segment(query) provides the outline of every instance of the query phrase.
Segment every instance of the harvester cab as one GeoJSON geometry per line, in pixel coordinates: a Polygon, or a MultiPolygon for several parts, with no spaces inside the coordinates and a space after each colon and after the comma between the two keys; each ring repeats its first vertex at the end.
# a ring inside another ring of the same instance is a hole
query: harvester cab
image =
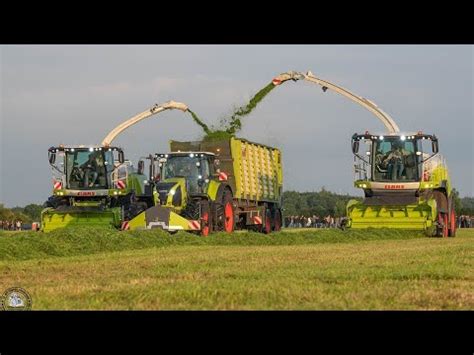
{"type": "Polygon", "coordinates": [[[451,194],[452,190],[446,162],[439,152],[438,140],[436,136],[425,134],[421,132],[404,134],[400,133],[372,134],[366,131],[363,135],[355,133],[352,137],[352,150],[354,158],[355,187],[363,189],[365,199],[361,202],[354,200],[350,201],[347,208],[349,220],[349,226],[355,228],[381,227],[426,230],[432,235],[455,236],[455,216],[453,200],[451,194]]]}
{"type": "Polygon", "coordinates": [[[122,219],[127,216],[131,217],[147,207],[136,200],[136,195],[144,195],[144,183],[146,176],[142,173],[135,171],[131,163],[125,159],[123,149],[116,147],[92,146],[61,146],[48,148],[48,158],[53,174],[53,194],[46,202],[42,215],[44,231],[49,231],[54,229],[76,224],[111,225],[119,227],[122,219]]]}

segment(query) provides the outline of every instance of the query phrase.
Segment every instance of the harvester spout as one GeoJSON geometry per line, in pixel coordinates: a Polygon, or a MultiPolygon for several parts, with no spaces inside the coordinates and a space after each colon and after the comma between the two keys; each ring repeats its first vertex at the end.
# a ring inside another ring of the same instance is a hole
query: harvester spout
{"type": "Polygon", "coordinates": [[[188,106],[186,104],[178,102],[172,100],[160,105],[156,104],[153,108],[157,107],[157,108],[161,106],[162,107],[165,109],[177,109],[182,111],[185,112],[188,110],[188,106]]]}
{"type": "Polygon", "coordinates": [[[399,133],[399,128],[391,116],[386,113],[381,109],[373,102],[365,98],[359,96],[353,93],[346,89],[336,85],[328,81],[317,78],[310,70],[305,74],[297,73],[303,76],[304,80],[321,85],[324,92],[330,89],[344,96],[357,103],[371,112],[384,124],[389,134],[390,133],[399,133]]]}
{"type": "Polygon", "coordinates": [[[180,110],[184,112],[188,111],[188,107],[183,103],[173,101],[169,101],[162,104],[155,104],[154,106],[147,110],[134,116],[113,129],[102,141],[102,146],[109,146],[116,137],[125,130],[131,126],[142,120],[166,110],[171,109],[176,109],[180,110]]]}
{"type": "Polygon", "coordinates": [[[275,86],[280,85],[286,81],[291,80],[295,81],[304,79],[306,77],[302,73],[294,71],[288,71],[280,74],[273,79],[272,82],[275,86]]]}

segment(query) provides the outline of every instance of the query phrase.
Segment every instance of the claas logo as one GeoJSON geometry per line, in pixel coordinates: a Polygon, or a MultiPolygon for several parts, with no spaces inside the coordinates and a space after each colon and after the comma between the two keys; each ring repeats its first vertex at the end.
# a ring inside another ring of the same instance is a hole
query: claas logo
{"type": "Polygon", "coordinates": [[[77,195],[80,196],[94,196],[95,194],[95,192],[87,191],[83,191],[85,192],[78,192],[77,195]]]}
{"type": "Polygon", "coordinates": [[[385,185],[384,189],[404,189],[404,185],[402,184],[395,184],[391,185],[385,185]]]}

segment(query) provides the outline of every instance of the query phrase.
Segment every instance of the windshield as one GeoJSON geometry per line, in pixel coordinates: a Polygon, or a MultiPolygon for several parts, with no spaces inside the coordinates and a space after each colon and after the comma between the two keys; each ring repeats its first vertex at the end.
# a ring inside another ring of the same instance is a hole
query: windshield
{"type": "Polygon", "coordinates": [[[187,188],[190,193],[198,192],[199,190],[198,181],[209,179],[210,175],[209,164],[207,158],[187,155],[188,156],[169,156],[163,167],[163,179],[166,179],[178,177],[186,178],[187,188]]]}
{"type": "Polygon", "coordinates": [[[386,138],[382,140],[375,140],[373,143],[373,172],[372,176],[374,181],[418,181],[419,179],[418,166],[417,161],[415,141],[413,140],[401,140],[400,137],[395,137],[391,138],[386,138]]]}
{"type": "Polygon", "coordinates": [[[66,168],[67,188],[74,189],[87,189],[96,188],[107,189],[108,187],[109,174],[113,169],[113,153],[108,151],[107,152],[101,151],[77,150],[73,152],[66,152],[66,168]]]}

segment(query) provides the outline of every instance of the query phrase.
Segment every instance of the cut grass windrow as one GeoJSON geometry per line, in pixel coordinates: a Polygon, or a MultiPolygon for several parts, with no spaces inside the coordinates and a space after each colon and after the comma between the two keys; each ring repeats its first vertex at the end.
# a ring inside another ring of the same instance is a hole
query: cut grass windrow
{"type": "Polygon", "coordinates": [[[397,239],[425,238],[423,234],[414,232],[393,230],[345,231],[334,229],[308,230],[298,231],[284,231],[267,235],[254,232],[243,232],[230,234],[222,233],[216,233],[206,237],[184,232],[179,232],[173,235],[157,229],[153,230],[123,232],[112,229],[81,227],[53,231],[49,233],[34,232],[0,233],[0,260],[25,260],[29,259],[81,255],[108,252],[180,245],[227,245],[231,246],[274,245],[296,245],[330,243],[350,243],[359,241],[397,239]]]}

